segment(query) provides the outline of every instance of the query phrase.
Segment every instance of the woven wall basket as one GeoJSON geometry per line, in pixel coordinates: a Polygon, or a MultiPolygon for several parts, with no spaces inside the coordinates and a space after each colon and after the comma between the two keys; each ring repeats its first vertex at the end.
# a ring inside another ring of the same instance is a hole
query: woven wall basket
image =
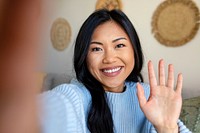
{"type": "Polygon", "coordinates": [[[68,22],[68,21],[63,18],[60,18],[56,19],[53,23],[51,30],[51,38],[52,44],[55,49],[59,51],[63,51],[64,49],[68,47],[71,37],[71,28],[68,22]]]}
{"type": "Polygon", "coordinates": [[[118,9],[122,10],[122,4],[121,0],[98,0],[96,4],[96,10],[100,9],[104,8],[103,9],[105,8],[106,9],[112,10],[113,9],[118,9]]]}
{"type": "Polygon", "coordinates": [[[158,6],[158,7],[154,13],[152,19],[152,32],[157,40],[162,44],[166,46],[172,46],[172,47],[184,45],[192,39],[193,39],[197,32],[199,28],[200,16],[199,10],[195,3],[190,0],[166,0],[158,6]]]}

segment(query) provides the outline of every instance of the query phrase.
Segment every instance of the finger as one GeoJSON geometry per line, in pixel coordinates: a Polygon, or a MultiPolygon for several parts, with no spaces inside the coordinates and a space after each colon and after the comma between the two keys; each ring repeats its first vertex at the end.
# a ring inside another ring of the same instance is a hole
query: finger
{"type": "Polygon", "coordinates": [[[172,64],[169,64],[168,69],[168,75],[167,86],[171,88],[174,88],[174,69],[172,64]]]}
{"type": "Polygon", "coordinates": [[[162,86],[166,85],[165,84],[165,74],[164,65],[164,61],[162,58],[159,62],[159,69],[158,67],[159,71],[159,84],[162,86]]]}
{"type": "Polygon", "coordinates": [[[141,106],[141,108],[145,105],[147,101],[145,95],[144,94],[144,90],[140,83],[137,83],[137,94],[140,106],[141,106]]]}
{"type": "Polygon", "coordinates": [[[157,85],[157,82],[154,70],[153,65],[151,61],[149,61],[148,64],[148,69],[149,83],[151,88],[152,88],[157,85]]]}
{"type": "Polygon", "coordinates": [[[178,75],[178,76],[176,88],[176,92],[180,94],[181,94],[182,90],[183,77],[181,73],[178,75]]]}

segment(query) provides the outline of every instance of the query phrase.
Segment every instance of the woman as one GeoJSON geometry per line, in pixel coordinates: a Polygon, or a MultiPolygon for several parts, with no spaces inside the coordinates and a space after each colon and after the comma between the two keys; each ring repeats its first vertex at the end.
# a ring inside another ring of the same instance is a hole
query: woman
{"type": "Polygon", "coordinates": [[[75,45],[74,56],[74,66],[77,80],[72,80],[70,84],[63,84],[50,91],[43,94],[44,102],[48,114],[45,115],[43,123],[44,125],[44,132],[54,132],[59,133],[63,132],[68,133],[85,133],[89,132],[96,133],[152,133],[156,132],[163,133],[174,133],[179,132],[183,133],[190,132],[178,119],[180,114],[182,101],[181,97],[182,81],[182,75],[179,74],[175,91],[174,88],[174,73],[173,66],[169,64],[168,73],[168,78],[165,85],[164,61],[160,59],[159,66],[159,82],[157,83],[152,63],[150,60],[148,64],[150,86],[144,83],[142,78],[141,71],[143,64],[143,55],[138,36],[133,26],[125,14],[118,10],[109,11],[104,9],[92,13],[83,24],[78,34],[75,45]]]}

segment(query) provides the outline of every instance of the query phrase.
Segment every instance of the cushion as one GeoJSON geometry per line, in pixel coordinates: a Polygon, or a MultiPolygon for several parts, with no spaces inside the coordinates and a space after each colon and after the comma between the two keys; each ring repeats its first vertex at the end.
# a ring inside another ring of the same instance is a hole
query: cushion
{"type": "Polygon", "coordinates": [[[196,97],[188,99],[184,99],[183,102],[182,109],[181,113],[180,118],[184,123],[187,127],[188,128],[194,133],[200,133],[200,96],[198,97],[196,97]]]}
{"type": "Polygon", "coordinates": [[[43,87],[44,77],[45,79],[46,73],[40,72],[38,73],[37,74],[37,88],[38,88],[37,92],[40,93],[42,91],[43,87]]]}
{"type": "Polygon", "coordinates": [[[52,73],[48,73],[45,77],[43,85],[43,91],[45,91],[50,90],[59,85],[65,83],[69,83],[74,76],[72,75],[67,74],[63,73],[62,74],[52,73]]]}

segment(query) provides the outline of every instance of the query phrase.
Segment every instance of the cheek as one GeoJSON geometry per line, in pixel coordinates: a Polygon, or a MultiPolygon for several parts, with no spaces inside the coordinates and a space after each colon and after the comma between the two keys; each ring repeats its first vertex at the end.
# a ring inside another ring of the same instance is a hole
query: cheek
{"type": "Polygon", "coordinates": [[[92,73],[96,70],[98,69],[99,60],[98,56],[96,56],[93,54],[89,53],[87,56],[87,60],[86,58],[88,70],[91,72],[89,73],[92,73]]]}
{"type": "Polygon", "coordinates": [[[124,61],[125,59],[127,66],[130,67],[128,68],[132,70],[134,68],[135,62],[134,54],[133,50],[129,50],[129,52],[128,50],[124,56],[124,61]]]}

